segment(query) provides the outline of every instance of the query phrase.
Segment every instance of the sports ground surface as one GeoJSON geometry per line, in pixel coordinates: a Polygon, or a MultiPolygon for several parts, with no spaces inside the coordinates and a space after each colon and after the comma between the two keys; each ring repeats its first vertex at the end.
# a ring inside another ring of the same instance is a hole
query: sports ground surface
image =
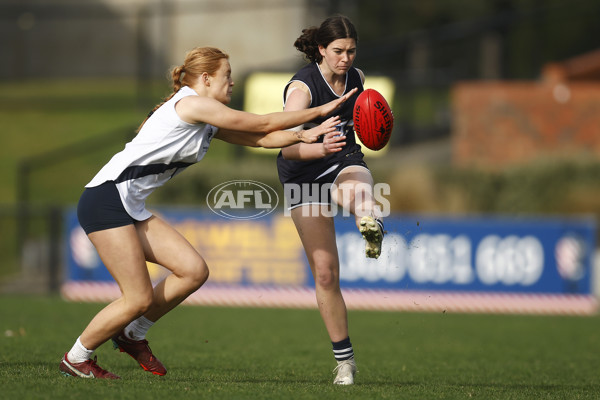
{"type": "Polygon", "coordinates": [[[595,399],[600,397],[600,317],[497,315],[438,313],[413,313],[350,311],[350,329],[359,369],[354,387],[339,387],[332,385],[334,361],[322,322],[316,310],[263,309],[180,306],[151,329],[148,337],[153,350],[169,370],[166,376],[158,377],[144,371],[129,357],[116,351],[107,342],[96,351],[99,365],[123,377],[120,381],[87,380],[63,377],[58,371],[59,361],[89,320],[104,305],[89,303],[68,303],[56,297],[5,296],[0,297],[0,398],[8,399],[304,399],[595,399]]]}

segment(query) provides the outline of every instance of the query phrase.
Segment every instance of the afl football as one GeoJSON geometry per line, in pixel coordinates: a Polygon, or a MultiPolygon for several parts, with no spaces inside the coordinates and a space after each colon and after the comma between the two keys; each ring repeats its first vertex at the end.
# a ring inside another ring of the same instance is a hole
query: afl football
{"type": "Polygon", "coordinates": [[[385,98],[377,91],[373,89],[365,89],[358,97],[355,103],[353,113],[354,129],[359,139],[363,145],[372,150],[379,150],[386,146],[390,138],[393,127],[393,114],[385,98]]]}

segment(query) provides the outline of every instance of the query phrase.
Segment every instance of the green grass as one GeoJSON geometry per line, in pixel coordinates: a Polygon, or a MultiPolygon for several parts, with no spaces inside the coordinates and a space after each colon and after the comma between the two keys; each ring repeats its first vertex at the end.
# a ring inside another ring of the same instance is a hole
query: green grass
{"type": "Polygon", "coordinates": [[[165,377],[157,377],[141,370],[130,357],[113,350],[108,342],[97,350],[100,365],[123,377],[121,381],[92,381],[63,377],[57,370],[60,358],[101,305],[66,303],[57,298],[0,297],[0,384],[3,399],[77,398],[120,399],[466,399],[594,399],[600,392],[598,349],[600,345],[600,317],[517,316],[454,314],[450,312],[430,314],[350,311],[351,336],[360,370],[353,387],[335,387],[331,382],[334,363],[325,331],[317,310],[247,309],[180,306],[152,328],[148,337],[153,349],[170,371],[165,377]]]}

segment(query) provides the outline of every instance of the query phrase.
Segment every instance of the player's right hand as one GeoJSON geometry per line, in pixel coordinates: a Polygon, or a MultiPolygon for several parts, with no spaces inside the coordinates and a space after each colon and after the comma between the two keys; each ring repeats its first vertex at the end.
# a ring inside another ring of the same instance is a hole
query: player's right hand
{"type": "Polygon", "coordinates": [[[342,105],[346,101],[353,95],[354,95],[358,88],[354,88],[343,96],[338,99],[334,100],[319,107],[321,110],[321,116],[325,116],[329,115],[342,105]]]}

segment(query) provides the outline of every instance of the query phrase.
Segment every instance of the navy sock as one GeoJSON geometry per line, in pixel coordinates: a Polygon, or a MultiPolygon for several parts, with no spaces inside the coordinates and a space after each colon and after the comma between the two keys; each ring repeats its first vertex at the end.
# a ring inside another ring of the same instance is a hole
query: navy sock
{"type": "Polygon", "coordinates": [[[385,230],[383,221],[382,221],[379,219],[375,219],[375,220],[378,224],[380,227],[382,234],[386,235],[385,234],[385,230]]]}
{"type": "Polygon", "coordinates": [[[354,353],[349,337],[341,341],[337,342],[332,342],[333,347],[333,351],[336,361],[342,361],[350,359],[354,357],[354,353]]]}

